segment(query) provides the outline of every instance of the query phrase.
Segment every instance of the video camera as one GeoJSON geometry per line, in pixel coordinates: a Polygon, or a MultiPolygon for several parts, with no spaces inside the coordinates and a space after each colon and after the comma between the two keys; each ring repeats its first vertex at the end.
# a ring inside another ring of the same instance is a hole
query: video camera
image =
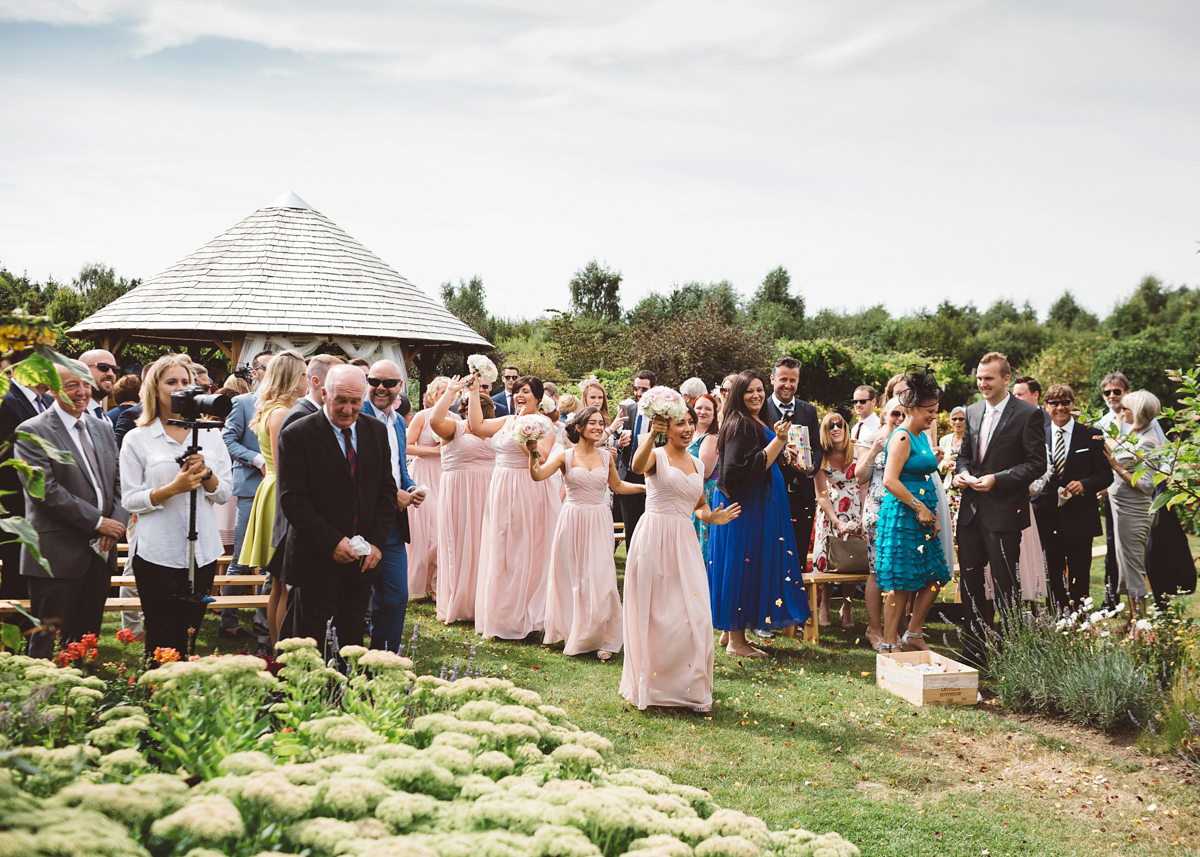
{"type": "Polygon", "coordinates": [[[199,421],[205,416],[217,420],[222,420],[231,412],[233,404],[231,398],[224,394],[209,394],[204,386],[191,385],[170,395],[172,413],[179,416],[180,421],[191,422],[199,421]]]}

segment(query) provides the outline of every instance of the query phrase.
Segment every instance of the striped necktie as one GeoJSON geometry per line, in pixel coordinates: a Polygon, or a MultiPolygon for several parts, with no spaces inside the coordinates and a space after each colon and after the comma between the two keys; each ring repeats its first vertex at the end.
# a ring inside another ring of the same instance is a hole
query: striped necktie
{"type": "Polygon", "coordinates": [[[1064,471],[1066,450],[1065,449],[1065,427],[1056,427],[1054,443],[1052,453],[1052,460],[1055,472],[1057,476],[1061,477],[1064,471]]]}

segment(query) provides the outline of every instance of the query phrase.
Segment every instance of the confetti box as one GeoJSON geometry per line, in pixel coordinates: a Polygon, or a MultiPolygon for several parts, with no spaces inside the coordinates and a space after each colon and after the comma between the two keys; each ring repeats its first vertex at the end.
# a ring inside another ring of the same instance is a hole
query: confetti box
{"type": "Polygon", "coordinates": [[[975,705],[978,698],[978,671],[935,652],[913,651],[876,655],[876,677],[878,686],[918,706],[934,704],[959,705],[975,705]],[[904,664],[944,664],[945,673],[925,673],[909,667],[904,664]]]}

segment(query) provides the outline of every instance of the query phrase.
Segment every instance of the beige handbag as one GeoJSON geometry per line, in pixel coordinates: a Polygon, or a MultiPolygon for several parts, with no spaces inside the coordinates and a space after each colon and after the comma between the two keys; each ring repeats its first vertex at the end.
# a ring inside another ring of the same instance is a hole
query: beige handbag
{"type": "Polygon", "coordinates": [[[834,573],[857,574],[867,573],[869,569],[868,562],[868,546],[866,540],[860,536],[852,535],[843,540],[831,534],[827,540],[827,549],[826,553],[828,564],[827,570],[834,573]]]}

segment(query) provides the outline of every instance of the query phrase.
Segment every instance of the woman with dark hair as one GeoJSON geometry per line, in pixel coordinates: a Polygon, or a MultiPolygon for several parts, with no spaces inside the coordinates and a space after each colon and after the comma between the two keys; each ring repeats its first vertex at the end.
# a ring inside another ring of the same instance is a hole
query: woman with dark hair
{"type": "Polygon", "coordinates": [[[601,446],[607,424],[601,410],[586,406],[565,427],[574,447],[554,451],[544,463],[531,456],[528,470],[537,483],[561,472],[566,496],[553,538],[546,606],[544,646],[563,641],[565,655],[595,652],[600,661],[608,661],[622,645],[621,604],[612,549],[613,527],[605,487],[617,494],[644,493],[646,487],[619,480],[613,455],[601,446]]]}
{"type": "Polygon", "coordinates": [[[941,587],[952,578],[939,542],[938,497],[935,486],[937,458],[925,434],[937,415],[940,390],[932,376],[914,369],[905,374],[906,385],[898,399],[909,413],[887,442],[884,478],[885,496],[881,506],[876,539],[876,578],[879,589],[885,593],[883,639],[879,651],[887,653],[902,647],[929,649],[924,640],[924,621],[941,587]],[[912,612],[907,629],[898,640],[899,626],[910,595],[914,595],[912,612]]]}
{"type": "Polygon", "coordinates": [[[806,548],[796,546],[783,476],[778,459],[785,446],[790,422],[781,419],[772,429],[759,417],[767,398],[763,378],[751,369],[736,376],[724,404],[717,442],[720,473],[713,500],[717,505],[739,504],[742,514],[732,525],[710,532],[708,566],[714,625],[723,631],[721,641],[729,654],[745,657],[766,657],[766,653],[746,642],[746,628],[780,629],[803,624],[811,616],[802,578],[806,548]]]}
{"type": "MultiPolygon", "coordinates": [[[[450,408],[464,388],[460,378],[456,376],[449,380],[445,389],[434,405],[428,419],[429,427],[442,443],[440,460],[442,472],[437,513],[438,562],[434,584],[436,618],[446,624],[474,620],[480,551],[484,521],[484,505],[481,501],[487,494],[495,463],[495,451],[491,442],[472,433],[466,419],[469,404],[465,396],[459,405],[460,420],[450,416],[450,408]]],[[[491,397],[473,390],[466,395],[478,401],[484,420],[494,417],[495,405],[491,397]]]]}
{"type": "MultiPolygon", "coordinates": [[[[469,396],[468,421],[472,433],[481,438],[491,438],[497,458],[485,502],[476,605],[476,630],[484,636],[520,641],[545,627],[546,593],[553,534],[561,505],[559,494],[549,481],[535,482],[528,478],[529,457],[547,458],[556,439],[552,423],[538,411],[544,392],[542,381],[534,376],[520,376],[512,387],[515,414],[485,420],[478,396],[469,396]],[[539,442],[528,447],[514,433],[521,424],[543,422],[544,433],[539,442]]],[[[468,379],[468,390],[476,379],[468,379]]]]}
{"type": "Polygon", "coordinates": [[[688,518],[695,512],[719,530],[741,513],[737,505],[712,509],[704,502],[699,462],[686,451],[695,429],[695,412],[689,408],[682,420],[669,421],[662,416],[652,419],[649,432],[666,434],[666,446],[656,447],[646,434],[631,461],[632,471],[646,475],[647,507],[631,541],[625,575],[624,637],[625,651],[619,694],[642,711],[649,706],[686,707],[703,714],[711,710],[714,656],[711,607],[706,596],[704,564],[688,518]]]}
{"type": "MultiPolygon", "coordinates": [[[[704,499],[711,505],[717,481],[717,438],[718,428],[717,413],[719,407],[716,400],[711,394],[702,393],[695,397],[692,407],[696,414],[696,427],[693,441],[688,446],[688,453],[701,461],[701,470],[704,477],[704,499]]],[[[708,524],[697,515],[693,515],[693,524],[700,541],[702,555],[707,561],[708,533],[708,524]]]]}

